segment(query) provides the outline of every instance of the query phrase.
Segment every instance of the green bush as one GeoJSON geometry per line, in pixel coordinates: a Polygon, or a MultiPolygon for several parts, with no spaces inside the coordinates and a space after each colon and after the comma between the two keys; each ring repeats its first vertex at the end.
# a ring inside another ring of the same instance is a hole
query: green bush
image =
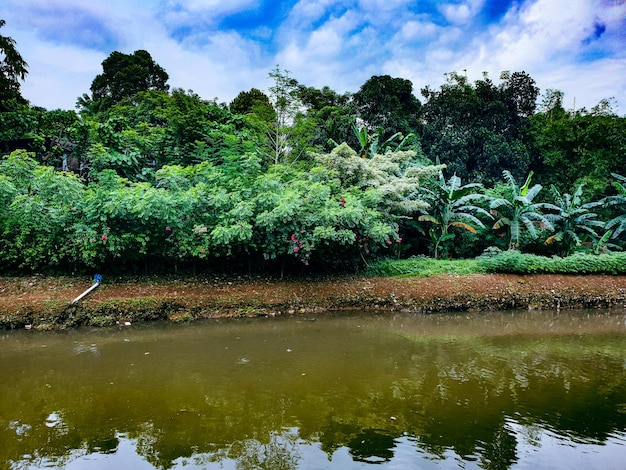
{"type": "Polygon", "coordinates": [[[501,252],[493,256],[482,256],[478,258],[478,264],[485,272],[496,273],[541,274],[557,273],[562,274],[626,274],[626,253],[614,253],[598,255],[579,253],[566,257],[546,257],[529,254],[524,254],[515,250],[501,252]]]}
{"type": "Polygon", "coordinates": [[[377,261],[369,266],[366,272],[368,275],[379,276],[415,276],[426,277],[441,274],[453,274],[462,275],[479,273],[484,272],[476,259],[447,260],[442,260],[420,256],[402,260],[392,259],[385,259],[377,261]]]}

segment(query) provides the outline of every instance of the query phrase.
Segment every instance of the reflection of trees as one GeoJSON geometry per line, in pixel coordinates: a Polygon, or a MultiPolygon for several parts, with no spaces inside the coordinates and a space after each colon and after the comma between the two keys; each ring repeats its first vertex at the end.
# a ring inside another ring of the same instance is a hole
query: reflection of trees
{"type": "MultiPolygon", "coordinates": [[[[120,432],[137,444],[137,453],[158,468],[169,469],[181,461],[207,463],[234,460],[239,468],[296,468],[300,460],[300,446],[316,443],[331,458],[339,448],[347,449],[354,460],[366,462],[392,461],[399,442],[408,437],[418,451],[445,459],[452,453],[476,461],[485,469],[510,468],[518,459],[517,446],[539,442],[542,428],[581,442],[604,442],[613,432],[626,430],[626,415],[621,409],[626,391],[623,349],[620,336],[606,340],[576,335],[551,342],[537,341],[535,337],[505,336],[498,338],[408,336],[400,349],[396,341],[367,338],[362,344],[354,341],[340,362],[331,354],[309,363],[305,354],[301,363],[279,367],[270,361],[253,369],[250,364],[225,372],[209,364],[204,371],[169,370],[167,384],[149,367],[142,376],[135,369],[121,371],[118,377],[101,379],[104,384],[121,383],[122,389],[83,384],[81,374],[50,375],[44,380],[52,386],[38,390],[30,377],[20,378],[22,394],[8,388],[0,405],[0,443],[0,462],[19,461],[25,454],[42,461],[67,462],[85,453],[112,453],[119,447],[120,432]],[[63,420],[50,428],[45,424],[53,409],[63,420]]],[[[85,367],[97,365],[101,358],[81,355],[85,367]]]]}
{"type": "Polygon", "coordinates": [[[381,461],[390,461],[394,454],[393,449],[395,446],[395,441],[394,437],[388,434],[386,430],[364,429],[352,439],[347,444],[355,460],[373,463],[378,463],[381,461]]]}
{"type": "Polygon", "coordinates": [[[265,443],[255,439],[250,439],[234,443],[231,447],[228,456],[237,461],[237,468],[243,470],[267,469],[272,470],[290,470],[296,468],[299,460],[299,456],[297,448],[297,434],[287,432],[280,435],[272,433],[268,441],[265,443]]]}

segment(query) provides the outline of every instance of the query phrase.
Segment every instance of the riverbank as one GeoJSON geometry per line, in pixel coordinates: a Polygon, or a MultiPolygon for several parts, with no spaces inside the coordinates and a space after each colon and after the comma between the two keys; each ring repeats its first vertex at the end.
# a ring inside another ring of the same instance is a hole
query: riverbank
{"type": "Polygon", "coordinates": [[[261,278],[177,277],[140,278],[131,280],[105,279],[102,285],[74,306],[70,301],[91,286],[91,280],[84,278],[31,276],[27,277],[0,277],[0,328],[60,329],[82,325],[104,326],[151,320],[189,321],[194,319],[309,314],[322,311],[352,309],[406,311],[422,313],[448,311],[526,309],[607,308],[626,309],[626,276],[609,276],[474,274],[460,276],[447,274],[428,277],[393,278],[385,277],[340,277],[324,279],[303,279],[281,280],[261,278]]]}

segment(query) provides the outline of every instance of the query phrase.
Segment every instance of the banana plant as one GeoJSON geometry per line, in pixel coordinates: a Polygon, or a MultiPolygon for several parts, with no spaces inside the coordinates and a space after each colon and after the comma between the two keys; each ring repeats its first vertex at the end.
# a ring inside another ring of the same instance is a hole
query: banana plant
{"type": "Polygon", "coordinates": [[[613,185],[619,193],[616,195],[607,197],[603,201],[606,206],[616,206],[620,211],[617,216],[616,216],[607,222],[605,228],[614,231],[611,238],[614,239],[618,238],[620,234],[626,231],[626,177],[623,176],[616,173],[612,173],[612,176],[618,180],[613,185]]]}
{"type": "Polygon", "coordinates": [[[440,172],[438,182],[429,188],[422,188],[423,198],[431,206],[418,217],[419,221],[432,223],[429,234],[434,246],[434,258],[447,254],[456,235],[452,230],[457,229],[464,230],[476,234],[476,227],[485,227],[478,215],[491,219],[492,215],[484,209],[474,204],[474,202],[488,198],[484,195],[475,191],[483,186],[478,183],[461,184],[461,179],[454,174],[447,182],[440,172]]]}
{"type": "Polygon", "coordinates": [[[361,147],[359,153],[362,159],[378,154],[376,153],[383,153],[389,149],[391,145],[398,141],[399,141],[394,150],[398,151],[405,147],[415,136],[412,132],[405,137],[401,132],[397,132],[382,142],[380,142],[380,137],[382,134],[382,129],[378,129],[372,134],[368,133],[367,129],[364,125],[359,128],[353,124],[353,131],[361,147]]]}
{"type": "Polygon", "coordinates": [[[600,237],[595,229],[603,228],[605,223],[596,219],[598,215],[590,210],[602,205],[602,201],[596,202],[582,203],[583,188],[585,184],[579,184],[573,195],[560,193],[555,186],[551,186],[551,191],[555,205],[559,211],[545,216],[553,224],[555,232],[544,241],[546,245],[556,244],[560,246],[560,254],[566,256],[572,253],[576,248],[581,246],[586,237],[596,241],[600,237]]]}
{"type": "Polygon", "coordinates": [[[531,186],[533,171],[529,173],[524,184],[519,186],[512,175],[508,170],[503,170],[503,176],[512,191],[510,198],[495,198],[490,201],[490,213],[497,218],[493,226],[494,231],[508,226],[510,236],[508,249],[515,249],[519,247],[522,232],[524,228],[534,240],[538,237],[537,227],[541,227],[552,231],[554,228],[550,220],[542,213],[542,209],[560,210],[557,206],[547,203],[535,203],[534,199],[543,187],[538,184],[531,186]]]}

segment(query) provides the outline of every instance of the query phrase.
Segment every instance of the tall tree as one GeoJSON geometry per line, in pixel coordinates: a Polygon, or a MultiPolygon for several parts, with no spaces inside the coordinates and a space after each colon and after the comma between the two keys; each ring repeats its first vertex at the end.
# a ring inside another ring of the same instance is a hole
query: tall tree
{"type": "Polygon", "coordinates": [[[298,95],[306,110],[305,115],[315,123],[312,129],[311,144],[318,149],[324,148],[329,151],[339,143],[345,142],[355,149],[357,142],[355,134],[352,130],[358,114],[355,103],[350,93],[339,94],[327,86],[322,87],[321,89],[299,85],[298,95]]]}
{"type": "Polygon", "coordinates": [[[584,183],[594,199],[607,195],[606,191],[610,188],[610,173],[615,172],[622,172],[626,164],[626,117],[621,117],[615,114],[608,100],[603,100],[589,111],[585,109],[573,110],[565,110],[562,106],[563,93],[548,90],[539,112],[530,117],[531,127],[530,133],[535,154],[533,168],[541,179],[542,184],[554,184],[561,192],[570,185],[584,183]]]}
{"type": "Polygon", "coordinates": [[[230,111],[234,114],[246,115],[252,113],[258,113],[262,110],[271,110],[272,106],[268,96],[257,88],[253,88],[248,91],[243,91],[238,94],[229,105],[230,111]]]}
{"type": "Polygon", "coordinates": [[[383,75],[384,76],[374,76],[367,80],[353,96],[354,101],[361,117],[370,131],[382,130],[381,137],[383,141],[399,131],[405,135],[415,131],[418,125],[418,115],[421,105],[419,101],[413,94],[412,84],[410,80],[383,75]]]}
{"type": "Polygon", "coordinates": [[[268,75],[275,82],[269,89],[270,102],[275,112],[275,116],[266,133],[269,141],[270,151],[274,164],[285,163],[289,160],[294,160],[300,157],[307,145],[306,139],[310,140],[313,121],[304,119],[304,107],[299,95],[300,86],[297,80],[289,75],[289,72],[276,66],[268,75]]]}
{"type": "MultiPolygon", "coordinates": [[[[24,105],[28,103],[22,96],[20,92],[20,80],[24,80],[28,73],[27,69],[28,65],[16,48],[16,41],[10,37],[0,35],[0,112],[12,111],[20,104],[24,105]]],[[[5,20],[0,19],[0,29],[6,24],[5,20]]]]}
{"type": "Polygon", "coordinates": [[[495,85],[487,75],[473,84],[469,82],[466,76],[454,72],[447,75],[447,80],[438,91],[425,87],[421,93],[427,100],[423,107],[422,144],[427,155],[433,160],[437,159],[446,164],[448,171],[462,178],[492,184],[498,181],[503,167],[517,177],[527,174],[530,158],[527,143],[528,116],[532,114],[538,90],[529,76],[523,72],[503,72],[500,85],[495,85]]]}
{"type": "Polygon", "coordinates": [[[92,95],[84,94],[77,102],[78,107],[95,112],[107,109],[125,99],[130,99],[139,92],[152,90],[161,91],[168,91],[170,86],[166,83],[169,77],[165,70],[155,62],[146,50],[138,50],[131,54],[126,54],[115,51],[106,59],[102,63],[103,73],[96,76],[92,83],[90,88],[92,95]]]}

